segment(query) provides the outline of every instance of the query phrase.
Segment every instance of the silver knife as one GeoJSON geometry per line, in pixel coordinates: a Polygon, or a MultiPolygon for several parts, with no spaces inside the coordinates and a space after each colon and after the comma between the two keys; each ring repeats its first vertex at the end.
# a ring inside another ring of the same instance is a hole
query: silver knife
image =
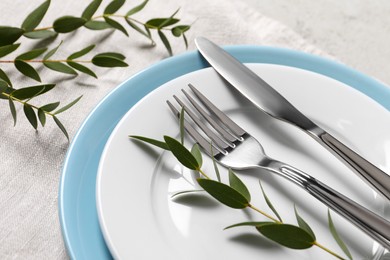
{"type": "Polygon", "coordinates": [[[202,55],[221,76],[257,107],[273,117],[284,121],[294,125],[301,129],[331,152],[348,166],[376,190],[385,197],[390,200],[390,176],[365,159],[314,123],[296,108],[278,92],[256,74],[218,46],[204,37],[199,37],[195,39],[196,46],[202,55]]]}

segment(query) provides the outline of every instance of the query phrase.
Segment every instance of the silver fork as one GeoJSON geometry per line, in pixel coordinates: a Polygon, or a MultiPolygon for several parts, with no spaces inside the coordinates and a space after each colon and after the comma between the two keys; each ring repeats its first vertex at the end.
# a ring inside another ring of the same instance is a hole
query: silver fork
{"type": "MultiPolygon", "coordinates": [[[[262,146],[256,139],[235,123],[212,103],[201,93],[194,86],[188,84],[192,91],[201,102],[203,107],[197,102],[184,90],[182,90],[184,94],[198,113],[198,116],[191,110],[176,96],[173,97],[178,103],[201,130],[210,138],[211,142],[205,138],[185,119],[184,126],[189,135],[202,147],[206,154],[213,157],[222,165],[236,170],[240,170],[254,168],[262,168],[277,175],[285,178],[299,186],[330,208],[348,220],[387,249],[390,249],[390,222],[382,217],[376,214],[338,192],[311,176],[290,165],[271,158],[266,155],[262,146]],[[199,117],[204,119],[209,123],[208,127],[199,117]],[[204,107],[210,112],[208,113],[202,108],[204,107]],[[210,149],[210,143],[214,149],[210,149]],[[213,150],[212,155],[210,150],[213,150]]],[[[167,101],[168,104],[175,116],[179,117],[179,112],[171,102],[167,101]]]]}

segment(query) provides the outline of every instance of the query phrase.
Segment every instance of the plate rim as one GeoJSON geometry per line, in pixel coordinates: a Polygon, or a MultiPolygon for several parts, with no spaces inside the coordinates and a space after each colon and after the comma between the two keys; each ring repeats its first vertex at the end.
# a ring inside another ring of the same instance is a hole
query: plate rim
{"type": "MultiPolygon", "coordinates": [[[[59,208],[59,215],[63,239],[69,256],[73,259],[83,259],[85,252],[85,245],[75,244],[71,237],[79,232],[78,222],[72,223],[72,217],[77,211],[72,203],[80,201],[80,196],[72,196],[80,193],[71,194],[68,189],[80,192],[80,177],[72,175],[78,165],[74,166],[75,157],[80,156],[80,150],[86,141],[86,131],[94,125],[104,125],[102,121],[96,122],[96,120],[103,116],[109,104],[116,101],[122,93],[131,88],[138,93],[128,105],[129,109],[144,96],[164,83],[174,78],[193,71],[210,67],[197,51],[192,51],[162,60],[135,74],[108,93],[89,114],[81,125],[73,139],[67,151],[62,168],[58,198],[59,208]],[[166,69],[173,65],[174,69],[165,74],[161,75],[154,80],[152,86],[140,88],[131,84],[154,75],[158,75],[159,71],[166,69]],[[72,189],[72,183],[77,185],[72,189]]],[[[242,62],[249,63],[266,63],[284,65],[309,70],[330,77],[354,88],[366,95],[381,105],[386,109],[390,111],[390,88],[382,83],[336,61],[300,51],[278,47],[246,45],[238,45],[234,46],[224,46],[226,50],[242,62]]],[[[115,118],[109,120],[112,124],[107,126],[103,136],[96,134],[98,139],[105,142],[119,120],[124,116],[128,109],[122,107],[115,110],[115,118]]],[[[97,165],[103,149],[99,146],[91,156],[87,156],[88,161],[97,156],[97,165]]],[[[94,195],[90,198],[95,200],[95,181],[89,185],[94,195]]],[[[94,211],[97,219],[96,206],[94,202],[87,210],[94,211]]],[[[110,253],[106,251],[106,255],[99,255],[104,258],[110,258],[110,253]]],[[[96,172],[94,176],[96,181],[96,172]]]]}

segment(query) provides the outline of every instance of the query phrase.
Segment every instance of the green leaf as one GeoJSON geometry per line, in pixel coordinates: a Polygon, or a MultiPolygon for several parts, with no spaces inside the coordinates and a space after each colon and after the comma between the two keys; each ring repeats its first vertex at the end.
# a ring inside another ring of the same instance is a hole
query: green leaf
{"type": "Polygon", "coordinates": [[[46,116],[44,111],[40,108],[38,110],[38,116],[39,120],[41,123],[42,127],[44,127],[46,122],[46,116]]]}
{"type": "Polygon", "coordinates": [[[182,165],[190,169],[195,170],[199,170],[200,166],[198,162],[191,152],[187,150],[187,148],[183,146],[180,142],[173,138],[168,136],[164,136],[165,143],[166,143],[172,153],[182,165]]]}
{"type": "Polygon", "coordinates": [[[8,99],[10,95],[15,89],[12,89],[14,88],[8,86],[7,84],[0,80],[1,83],[0,83],[2,87],[0,88],[2,88],[0,94],[0,99],[8,99]]]}
{"type": "Polygon", "coordinates": [[[59,106],[60,102],[53,102],[55,103],[50,103],[43,106],[38,109],[40,109],[47,112],[50,112],[57,108],[59,106]]]}
{"type": "Polygon", "coordinates": [[[249,191],[246,186],[237,176],[229,167],[229,181],[230,187],[231,187],[241,194],[241,195],[245,197],[248,202],[252,201],[251,200],[251,196],[249,191]]]}
{"type": "Polygon", "coordinates": [[[194,156],[198,163],[199,164],[199,168],[201,168],[203,163],[202,155],[200,149],[199,145],[196,142],[192,147],[191,152],[193,156],[194,156]]]}
{"type": "Polygon", "coordinates": [[[111,56],[107,56],[97,55],[96,56],[92,58],[92,63],[97,66],[104,67],[125,67],[129,65],[120,59],[111,56]]]}
{"type": "Polygon", "coordinates": [[[178,37],[182,36],[182,34],[190,29],[190,26],[188,25],[179,25],[177,26],[172,28],[171,30],[172,34],[176,37],[178,37]]]}
{"type": "Polygon", "coordinates": [[[14,64],[17,69],[18,70],[23,74],[26,76],[31,78],[37,81],[41,82],[41,80],[38,73],[37,72],[32,66],[25,62],[20,60],[15,60],[15,62],[14,64]]]}
{"type": "Polygon", "coordinates": [[[21,100],[30,99],[39,95],[41,95],[49,91],[55,87],[55,84],[42,84],[44,85],[39,85],[28,87],[18,89],[12,92],[11,95],[16,98],[21,100]]]}
{"type": "Polygon", "coordinates": [[[306,221],[299,215],[297,210],[294,204],[294,209],[298,225],[312,236],[313,240],[316,240],[316,237],[313,231],[306,221]]]}
{"type": "Polygon", "coordinates": [[[112,57],[120,60],[124,60],[126,58],[123,54],[114,52],[103,52],[105,53],[100,53],[95,56],[96,57],[104,56],[105,57],[112,57]]]}
{"type": "Polygon", "coordinates": [[[260,180],[259,179],[259,184],[264,198],[268,206],[273,212],[276,215],[280,222],[283,222],[282,218],[280,216],[269,199],[264,190],[260,180]]]}
{"type": "Polygon", "coordinates": [[[169,150],[169,149],[168,145],[164,142],[157,140],[141,136],[130,135],[129,137],[134,139],[142,141],[155,146],[165,150],[169,150]]]}
{"type": "Polygon", "coordinates": [[[266,225],[260,226],[255,227],[261,234],[279,244],[289,248],[296,249],[306,249],[312,247],[315,241],[309,233],[303,229],[299,227],[293,225],[287,224],[281,224],[271,223],[266,225]]]}
{"type": "Polygon", "coordinates": [[[127,12],[126,16],[130,16],[140,11],[145,7],[149,0],[144,0],[146,1],[143,1],[140,5],[136,6],[127,12]]]}
{"type": "Polygon", "coordinates": [[[55,37],[59,34],[51,30],[40,30],[38,31],[33,31],[24,33],[23,36],[24,36],[31,39],[45,39],[53,37],[55,37]]]}
{"type": "Polygon", "coordinates": [[[0,46],[3,46],[12,44],[22,36],[24,32],[24,30],[19,28],[14,27],[0,26],[0,46]]]}
{"type": "Polygon", "coordinates": [[[93,21],[91,20],[84,24],[85,27],[91,30],[97,30],[112,29],[112,28],[109,24],[104,21],[93,21]]]}
{"type": "Polygon", "coordinates": [[[150,33],[149,31],[149,33],[145,31],[144,31],[138,26],[133,22],[129,19],[127,18],[125,19],[128,24],[135,30],[139,33],[146,37],[147,38],[151,40],[152,40],[150,33]]]}
{"type": "Polygon", "coordinates": [[[185,35],[186,34],[183,34],[183,38],[186,48],[187,50],[188,48],[188,41],[185,35]]]}
{"type": "Polygon", "coordinates": [[[125,0],[114,0],[109,4],[108,4],[104,11],[104,14],[112,14],[116,12],[122,7],[125,2],[125,0]]]}
{"type": "Polygon", "coordinates": [[[12,117],[13,117],[14,121],[14,126],[16,125],[17,119],[17,114],[15,106],[13,101],[10,97],[8,100],[9,100],[9,105],[12,117]]]}
{"type": "Polygon", "coordinates": [[[18,60],[31,60],[39,56],[44,53],[47,49],[48,48],[42,48],[40,49],[36,49],[23,53],[19,55],[14,59],[18,60]]]}
{"type": "Polygon", "coordinates": [[[252,221],[250,222],[243,222],[231,225],[224,228],[224,230],[236,227],[247,226],[254,226],[254,227],[266,225],[271,224],[276,224],[273,222],[266,221],[258,222],[252,221]]]}
{"type": "Polygon", "coordinates": [[[232,208],[238,209],[242,209],[248,207],[249,201],[240,193],[231,187],[227,185],[220,182],[208,179],[204,179],[198,178],[197,180],[200,186],[213,197],[225,205],[232,208]]]}
{"type": "Polygon", "coordinates": [[[30,123],[34,128],[35,129],[37,129],[38,125],[37,117],[33,109],[29,104],[26,103],[25,102],[23,107],[25,115],[30,123]]]}
{"type": "Polygon", "coordinates": [[[4,92],[8,89],[8,84],[4,81],[0,80],[0,94],[4,92]]]}
{"type": "Polygon", "coordinates": [[[71,60],[72,60],[83,56],[92,50],[95,46],[96,45],[91,45],[84,48],[83,49],[72,54],[66,59],[71,60]]]}
{"type": "Polygon", "coordinates": [[[149,28],[152,29],[160,29],[164,27],[166,27],[175,24],[180,21],[179,19],[168,17],[170,18],[156,18],[148,20],[145,25],[149,28]]]}
{"type": "Polygon", "coordinates": [[[56,124],[60,129],[66,137],[69,142],[69,137],[67,132],[65,128],[58,118],[55,116],[53,116],[53,120],[54,120],[56,124]]]}
{"type": "Polygon", "coordinates": [[[50,0],[48,0],[43,3],[26,17],[22,24],[21,28],[25,30],[26,32],[30,32],[34,30],[39,24],[42,20],[48,9],[50,4],[50,0]]]}
{"type": "Polygon", "coordinates": [[[20,45],[20,43],[16,44],[13,44],[0,47],[0,57],[3,57],[11,53],[17,49],[20,45]]]}
{"type": "Polygon", "coordinates": [[[86,19],[77,17],[69,16],[63,16],[54,21],[53,26],[53,28],[56,32],[61,33],[67,33],[75,30],[84,25],[87,21],[86,19]]]}
{"type": "Polygon", "coordinates": [[[190,193],[204,192],[204,190],[184,190],[186,191],[182,191],[174,193],[171,197],[171,199],[172,199],[178,196],[190,193]]]}
{"type": "Polygon", "coordinates": [[[329,229],[333,237],[339,246],[349,259],[352,259],[352,256],[348,248],[339,235],[333,222],[330,212],[329,208],[328,211],[328,219],[329,229]]]}
{"type": "Polygon", "coordinates": [[[172,49],[169,42],[164,33],[160,30],[158,30],[158,34],[160,38],[167,50],[170,56],[172,56],[172,49]]]}
{"type": "Polygon", "coordinates": [[[12,86],[12,84],[9,78],[5,72],[0,68],[0,79],[1,79],[8,83],[8,85],[12,86]]]}
{"type": "Polygon", "coordinates": [[[128,34],[125,28],[118,22],[108,17],[104,17],[105,20],[111,27],[121,31],[122,32],[127,36],[128,36],[128,34]]]}
{"type": "Polygon", "coordinates": [[[59,114],[67,110],[77,103],[82,97],[83,96],[79,96],[79,97],[65,106],[61,108],[54,112],[54,116],[55,115],[59,114]]]}
{"type": "Polygon", "coordinates": [[[99,7],[102,1],[103,0],[93,0],[86,8],[83,12],[82,14],[82,18],[87,19],[85,20],[90,20],[95,13],[99,7]]]}
{"type": "Polygon", "coordinates": [[[75,62],[69,62],[71,61],[67,62],[68,65],[77,70],[81,72],[91,76],[95,78],[98,78],[96,74],[91,70],[87,67],[84,66],[80,64],[75,62]]]}
{"type": "Polygon", "coordinates": [[[52,70],[63,73],[67,74],[76,75],[77,75],[77,72],[75,70],[68,66],[62,63],[58,62],[52,62],[44,61],[43,63],[45,67],[46,67],[52,70]]]}
{"type": "Polygon", "coordinates": [[[43,58],[43,60],[47,60],[55,54],[58,49],[61,45],[63,41],[61,41],[56,47],[47,52],[43,58]]]}
{"type": "Polygon", "coordinates": [[[180,134],[181,144],[184,145],[184,141],[185,131],[184,123],[185,113],[184,106],[183,106],[180,112],[179,119],[179,124],[180,134]]]}

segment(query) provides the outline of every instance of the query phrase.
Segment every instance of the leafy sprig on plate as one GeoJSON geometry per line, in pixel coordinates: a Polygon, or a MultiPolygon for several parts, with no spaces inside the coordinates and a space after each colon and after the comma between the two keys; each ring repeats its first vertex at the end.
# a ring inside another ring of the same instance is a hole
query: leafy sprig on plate
{"type": "MultiPolygon", "coordinates": [[[[38,119],[43,128],[46,123],[46,117],[50,116],[68,139],[68,134],[64,126],[59,120],[57,115],[67,110],[79,101],[81,96],[60,109],[54,111],[59,105],[59,101],[43,105],[31,104],[32,99],[50,91],[55,87],[55,83],[27,86],[14,86],[7,70],[3,66],[13,65],[15,69],[27,77],[39,82],[43,82],[36,65],[57,72],[63,73],[74,77],[81,73],[97,78],[96,74],[89,65],[111,68],[128,66],[122,53],[106,52],[95,54],[90,59],[80,58],[94,50],[94,44],[88,46],[71,54],[67,57],[53,58],[61,45],[62,41],[55,47],[51,49],[43,47],[33,49],[17,54],[13,59],[3,59],[8,55],[17,51],[21,44],[16,41],[23,37],[30,39],[39,40],[51,38],[83,28],[97,31],[109,29],[117,30],[128,36],[128,31],[117,20],[122,19],[136,32],[150,40],[153,46],[155,42],[151,31],[155,30],[170,55],[172,55],[172,49],[168,38],[164,32],[169,31],[173,37],[182,37],[186,46],[188,45],[185,33],[190,29],[190,25],[179,25],[180,19],[176,18],[177,10],[171,16],[162,18],[154,18],[144,22],[138,20],[133,16],[144,9],[149,0],[145,0],[122,15],[116,12],[125,5],[125,0],[113,0],[106,5],[101,15],[95,15],[102,3],[102,0],[92,0],[83,11],[80,16],[63,16],[56,19],[51,26],[38,27],[48,10],[51,2],[50,0],[46,0],[25,18],[20,27],[0,26],[0,99],[7,100],[15,126],[17,121],[17,111],[15,103],[20,103],[23,107],[24,114],[34,129],[38,129],[38,119]]],[[[46,41],[42,41],[40,45],[49,43],[46,41]]]]}
{"type": "MultiPolygon", "coordinates": [[[[228,169],[228,176],[229,184],[221,182],[220,173],[213,157],[213,160],[216,179],[213,179],[202,170],[203,159],[202,154],[198,145],[195,143],[189,151],[184,144],[184,111],[182,110],[180,114],[180,141],[170,136],[165,136],[163,141],[136,135],[129,135],[130,138],[147,143],[170,152],[183,166],[200,174],[202,176],[196,180],[202,190],[196,190],[180,191],[171,197],[182,196],[193,192],[204,191],[221,203],[233,209],[250,209],[262,215],[267,220],[254,221],[237,223],[226,227],[225,230],[228,229],[246,226],[253,227],[263,236],[283,246],[293,249],[307,249],[316,246],[333,256],[339,259],[346,259],[317,241],[315,233],[308,223],[301,216],[294,205],[294,213],[298,224],[293,224],[285,223],[271,202],[264,189],[260,181],[259,182],[260,190],[269,209],[273,212],[273,216],[256,206],[252,204],[250,191],[241,179],[230,169],[228,169]]],[[[328,223],[330,232],[337,243],[348,259],[352,259],[352,255],[338,233],[331,217],[330,211],[328,209],[328,223]]]]}

